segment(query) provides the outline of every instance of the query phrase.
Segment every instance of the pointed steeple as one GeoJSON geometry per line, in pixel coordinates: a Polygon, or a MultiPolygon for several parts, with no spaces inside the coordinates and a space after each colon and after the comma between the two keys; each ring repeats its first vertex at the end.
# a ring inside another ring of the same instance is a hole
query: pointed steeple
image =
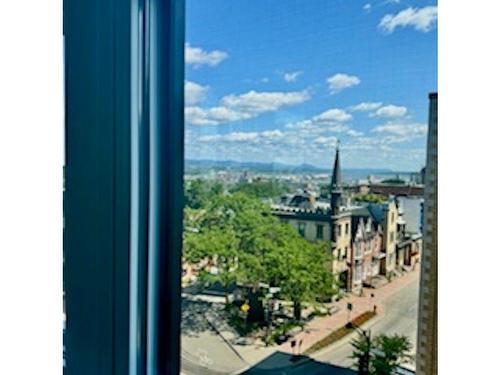
{"type": "Polygon", "coordinates": [[[336,153],[332,175],[331,185],[330,189],[331,199],[330,201],[332,214],[337,215],[340,211],[340,207],[342,191],[341,182],[340,158],[339,151],[339,142],[337,142],[336,153]]]}
{"type": "Polygon", "coordinates": [[[339,147],[340,143],[339,141],[337,142],[336,153],[332,176],[331,187],[332,191],[337,190],[341,188],[341,173],[340,166],[339,147]]]}

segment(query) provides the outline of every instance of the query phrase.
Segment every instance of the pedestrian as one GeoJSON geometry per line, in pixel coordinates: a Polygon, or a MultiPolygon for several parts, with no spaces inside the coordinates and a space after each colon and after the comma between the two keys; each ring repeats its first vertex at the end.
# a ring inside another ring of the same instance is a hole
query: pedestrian
{"type": "Polygon", "coordinates": [[[291,342],[292,354],[295,355],[296,340],[294,338],[291,342]]]}

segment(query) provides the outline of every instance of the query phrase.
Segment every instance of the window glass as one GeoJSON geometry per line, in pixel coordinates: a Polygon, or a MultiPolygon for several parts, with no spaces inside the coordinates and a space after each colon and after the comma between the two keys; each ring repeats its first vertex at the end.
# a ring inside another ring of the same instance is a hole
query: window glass
{"type": "MultiPolygon", "coordinates": [[[[405,335],[416,350],[418,270],[397,274],[405,280],[388,284],[395,270],[395,238],[387,208],[394,196],[414,185],[413,179],[425,164],[428,94],[436,88],[436,59],[435,0],[423,8],[394,1],[367,2],[324,0],[263,1],[237,0],[188,0],[186,25],[185,130],[185,193],[183,267],[182,367],[185,374],[225,374],[250,373],[281,368],[293,374],[301,363],[303,373],[320,373],[338,366],[346,369],[354,366],[349,340],[337,347],[328,344],[347,321],[367,312],[370,296],[362,288],[395,288],[393,300],[378,292],[377,303],[387,305],[381,329],[372,331],[374,336],[383,333],[405,335]],[[369,220],[381,228],[380,263],[372,246],[374,232],[362,228],[369,220]],[[356,297],[366,302],[355,304],[350,316],[345,305],[356,297]],[[353,250],[356,259],[345,263],[349,249],[353,250]],[[361,233],[355,241],[348,233],[361,233]],[[409,12],[417,14],[402,22],[409,12]],[[339,201],[340,211],[331,210],[339,201]],[[411,316],[402,315],[402,311],[412,311],[411,316]],[[308,356],[314,360],[300,362],[308,356]]],[[[405,209],[405,216],[417,215],[405,209]]],[[[420,215],[414,222],[420,224],[420,215]]]]}
{"type": "Polygon", "coordinates": [[[324,237],[324,226],[322,225],[318,225],[316,226],[317,232],[317,236],[316,234],[317,239],[323,239],[324,237]]]}
{"type": "Polygon", "coordinates": [[[306,232],[306,224],[304,223],[299,223],[298,226],[298,231],[300,235],[304,237],[306,232]]]}

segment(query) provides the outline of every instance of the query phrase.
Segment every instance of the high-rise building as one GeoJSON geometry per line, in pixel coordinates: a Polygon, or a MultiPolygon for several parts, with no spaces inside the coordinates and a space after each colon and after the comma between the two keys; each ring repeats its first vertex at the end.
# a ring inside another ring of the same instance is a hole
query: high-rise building
{"type": "Polygon", "coordinates": [[[421,264],[418,334],[417,347],[417,375],[432,375],[437,374],[437,269],[438,256],[437,251],[437,222],[438,218],[437,195],[437,182],[438,174],[437,167],[438,151],[437,141],[438,143],[437,120],[438,103],[437,93],[430,93],[429,98],[429,120],[427,144],[427,158],[425,172],[425,181],[423,229],[423,248],[421,264]]]}

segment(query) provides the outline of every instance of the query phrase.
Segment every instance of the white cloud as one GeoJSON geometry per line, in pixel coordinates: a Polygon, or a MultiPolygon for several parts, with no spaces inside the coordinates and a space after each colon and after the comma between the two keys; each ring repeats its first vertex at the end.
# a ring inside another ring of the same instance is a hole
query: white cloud
{"type": "Polygon", "coordinates": [[[284,80],[287,82],[295,82],[298,78],[304,72],[300,71],[296,71],[294,72],[286,73],[286,71],[283,75],[284,80]]]}
{"type": "Polygon", "coordinates": [[[344,123],[352,119],[351,115],[343,110],[335,108],[333,108],[311,118],[293,123],[286,124],[285,129],[292,129],[297,132],[298,135],[303,138],[308,138],[318,136],[319,134],[332,133],[339,133],[348,135],[354,137],[360,137],[363,133],[353,129],[344,123]]]}
{"type": "Polygon", "coordinates": [[[382,133],[406,138],[411,137],[424,137],[427,133],[427,124],[417,123],[402,124],[396,123],[388,123],[386,124],[377,126],[371,130],[375,133],[382,133]]]}
{"type": "Polygon", "coordinates": [[[407,108],[403,106],[387,105],[388,106],[380,107],[378,110],[371,114],[372,117],[396,118],[405,116],[407,113],[407,108]]]}
{"type": "Polygon", "coordinates": [[[330,94],[334,94],[338,93],[347,88],[349,88],[360,84],[361,80],[356,76],[339,73],[328,78],[327,81],[330,90],[330,94]]]}
{"type": "Polygon", "coordinates": [[[186,107],[184,113],[185,111],[185,121],[190,124],[197,125],[217,125],[217,121],[209,118],[206,110],[200,107],[193,106],[191,107],[186,107]]]}
{"type": "Polygon", "coordinates": [[[235,110],[253,114],[258,114],[266,112],[273,111],[285,106],[289,106],[301,103],[310,99],[310,95],[306,90],[299,92],[257,92],[252,90],[244,94],[236,95],[232,94],[224,97],[220,100],[221,105],[226,106],[235,110]]]}
{"type": "Polygon", "coordinates": [[[205,142],[221,141],[226,142],[245,142],[254,141],[258,138],[259,134],[256,132],[232,132],[232,133],[212,135],[204,136],[200,137],[200,141],[205,142]]]}
{"type": "Polygon", "coordinates": [[[319,136],[321,137],[317,137],[313,142],[314,144],[323,146],[332,147],[336,147],[338,143],[338,138],[333,136],[327,137],[323,136],[319,136]]]}
{"type": "Polygon", "coordinates": [[[352,119],[352,116],[343,110],[334,108],[335,109],[331,109],[324,112],[319,115],[312,117],[313,121],[322,122],[344,122],[349,120],[352,119]]]}
{"type": "Polygon", "coordinates": [[[216,106],[218,107],[213,107],[206,110],[208,116],[219,123],[232,122],[247,119],[253,117],[251,114],[236,110],[223,106],[216,106]]]}
{"type": "Polygon", "coordinates": [[[353,137],[360,137],[364,134],[362,132],[352,129],[350,129],[346,131],[346,135],[347,134],[353,137]]]}
{"type": "Polygon", "coordinates": [[[209,86],[203,86],[194,82],[189,81],[185,81],[184,89],[185,91],[185,105],[193,105],[198,103],[204,100],[209,89],[209,86]]]}
{"type": "Polygon", "coordinates": [[[370,12],[372,7],[370,3],[368,3],[363,6],[363,10],[367,12],[370,12]]]}
{"type": "Polygon", "coordinates": [[[350,108],[350,110],[355,111],[372,111],[381,107],[382,106],[382,102],[362,102],[357,105],[350,108]]]}
{"type": "Polygon", "coordinates": [[[185,111],[186,122],[195,125],[215,125],[249,119],[264,113],[269,112],[276,111],[283,107],[299,104],[310,99],[310,95],[307,91],[293,92],[257,92],[252,90],[244,94],[237,95],[233,94],[225,96],[219,101],[219,106],[209,108],[193,107],[187,107],[185,111]]]}
{"type": "Polygon", "coordinates": [[[212,107],[207,109],[199,107],[186,107],[185,112],[185,118],[187,123],[195,125],[218,125],[224,123],[233,122],[248,119],[255,116],[248,113],[233,110],[223,106],[218,106],[216,107],[212,107]]]}
{"type": "Polygon", "coordinates": [[[300,136],[305,138],[325,133],[343,133],[347,134],[351,129],[350,127],[344,124],[338,123],[319,123],[315,121],[309,120],[304,120],[295,123],[287,124],[284,128],[289,129],[298,130],[300,136]]]}
{"type": "Polygon", "coordinates": [[[423,32],[428,32],[433,29],[437,22],[437,6],[428,6],[421,8],[414,8],[410,7],[395,14],[386,14],[381,20],[378,26],[382,31],[390,34],[398,27],[413,27],[415,30],[423,32]]]}
{"type": "Polygon", "coordinates": [[[207,65],[212,67],[216,66],[224,60],[229,56],[226,52],[218,50],[206,51],[201,48],[197,47],[192,47],[187,43],[185,46],[185,63],[197,67],[204,65],[207,65]]]}
{"type": "Polygon", "coordinates": [[[277,140],[281,139],[286,135],[280,130],[276,129],[260,132],[234,132],[223,134],[207,135],[199,137],[198,140],[203,143],[221,142],[230,143],[261,143],[267,140],[277,140]]]}
{"type": "Polygon", "coordinates": [[[369,136],[363,136],[345,139],[336,134],[313,134],[309,131],[303,133],[297,130],[291,131],[277,129],[258,132],[236,132],[198,136],[194,132],[200,129],[195,127],[187,140],[187,157],[249,161],[269,162],[270,158],[274,161],[294,164],[298,164],[306,162],[330,167],[338,138],[342,139],[342,150],[344,164],[353,167],[384,167],[411,170],[420,168],[425,158],[425,136],[415,136],[422,133],[423,124],[394,124],[390,123],[381,126],[369,136]]]}
{"type": "Polygon", "coordinates": [[[277,130],[264,131],[259,134],[264,138],[271,139],[280,139],[284,137],[286,135],[281,130],[275,129],[277,130]]]}

